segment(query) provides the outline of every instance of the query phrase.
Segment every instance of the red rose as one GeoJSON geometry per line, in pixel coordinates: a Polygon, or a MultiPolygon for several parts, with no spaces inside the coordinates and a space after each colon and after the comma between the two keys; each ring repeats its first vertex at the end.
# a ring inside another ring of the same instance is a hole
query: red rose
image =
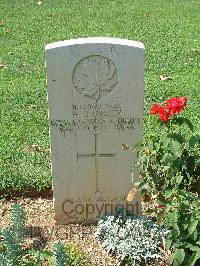
{"type": "Polygon", "coordinates": [[[149,111],[151,116],[152,115],[153,115],[158,113],[160,106],[156,103],[152,104],[152,105],[149,111]]]}
{"type": "Polygon", "coordinates": [[[160,107],[158,111],[158,115],[161,121],[166,122],[167,122],[170,114],[169,114],[168,110],[164,107],[160,107]]]}
{"type": "Polygon", "coordinates": [[[168,121],[169,117],[174,114],[178,113],[182,111],[185,106],[186,108],[187,98],[185,97],[173,97],[166,100],[166,104],[165,107],[160,106],[156,103],[152,104],[149,111],[150,115],[154,115],[156,114],[159,116],[160,120],[164,122],[168,121]]]}
{"type": "Polygon", "coordinates": [[[170,115],[172,115],[176,113],[181,112],[186,105],[187,99],[186,97],[178,97],[176,98],[171,98],[167,100],[166,101],[166,108],[167,108],[170,115]]]}
{"type": "Polygon", "coordinates": [[[171,98],[167,100],[166,101],[166,107],[169,111],[169,114],[172,115],[176,113],[181,111],[182,108],[179,103],[178,98],[171,98]]]}

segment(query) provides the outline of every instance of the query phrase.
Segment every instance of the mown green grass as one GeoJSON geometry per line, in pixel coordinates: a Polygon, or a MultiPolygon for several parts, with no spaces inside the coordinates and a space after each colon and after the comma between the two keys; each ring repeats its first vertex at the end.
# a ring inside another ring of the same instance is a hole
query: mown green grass
{"type": "Polygon", "coordinates": [[[183,95],[188,97],[188,107],[184,112],[186,116],[195,122],[196,130],[200,130],[200,90],[199,86],[200,68],[200,24],[199,19],[200,1],[181,0],[157,0],[153,1],[131,0],[44,0],[40,6],[33,0],[0,0],[0,18],[2,19],[0,29],[0,63],[6,66],[0,70],[0,117],[1,121],[0,136],[0,190],[28,190],[34,188],[38,190],[51,186],[50,162],[47,111],[47,94],[45,80],[44,46],[49,43],[60,40],[82,37],[95,36],[105,36],[131,39],[141,41],[145,44],[146,52],[145,81],[145,113],[151,103],[155,101],[161,101],[170,96],[183,95]],[[158,77],[163,74],[172,77],[172,80],[162,81],[158,77]]]}

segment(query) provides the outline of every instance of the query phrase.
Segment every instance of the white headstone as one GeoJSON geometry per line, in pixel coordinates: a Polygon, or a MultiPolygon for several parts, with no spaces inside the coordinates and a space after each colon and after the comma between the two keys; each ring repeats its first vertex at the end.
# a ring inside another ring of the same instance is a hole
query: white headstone
{"type": "Polygon", "coordinates": [[[46,46],[46,62],[50,132],[54,200],[55,218],[58,224],[74,222],[93,222],[106,213],[113,213],[121,206],[129,207],[129,211],[138,214],[140,207],[137,196],[131,207],[127,206],[126,197],[132,186],[130,174],[130,169],[137,156],[129,149],[124,151],[123,147],[127,144],[131,147],[140,139],[143,133],[143,113],[144,47],[142,43],[129,40],[106,38],[99,37],[97,38],[84,38],[53,43],[46,46]]]}

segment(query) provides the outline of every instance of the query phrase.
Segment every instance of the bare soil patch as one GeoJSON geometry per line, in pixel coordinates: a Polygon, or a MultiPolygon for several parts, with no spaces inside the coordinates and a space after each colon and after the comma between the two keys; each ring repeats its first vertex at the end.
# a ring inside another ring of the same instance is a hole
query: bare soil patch
{"type": "Polygon", "coordinates": [[[27,245],[38,248],[42,248],[51,249],[53,242],[57,240],[60,240],[65,243],[72,243],[80,248],[86,255],[91,265],[103,265],[108,266],[117,265],[117,259],[108,254],[96,241],[94,237],[94,233],[96,229],[96,225],[82,225],[78,224],[64,225],[55,225],[52,199],[45,199],[40,197],[35,199],[29,198],[14,198],[0,203],[0,228],[10,226],[10,211],[12,203],[17,203],[21,205],[26,215],[26,222],[28,238],[27,245]]]}
{"type": "MultiPolygon", "coordinates": [[[[55,225],[53,206],[53,201],[51,197],[47,199],[40,197],[36,198],[20,197],[21,198],[16,197],[11,199],[0,202],[0,228],[10,227],[10,212],[12,203],[17,203],[21,205],[26,215],[27,239],[27,247],[42,248],[50,250],[54,241],[60,240],[64,243],[71,243],[78,247],[84,252],[91,266],[97,265],[100,266],[114,266],[118,265],[117,259],[106,252],[96,241],[94,235],[96,229],[96,225],[84,225],[80,224],[60,225],[55,225]]],[[[167,265],[163,262],[159,262],[158,264],[152,264],[161,266],[167,265]]]]}

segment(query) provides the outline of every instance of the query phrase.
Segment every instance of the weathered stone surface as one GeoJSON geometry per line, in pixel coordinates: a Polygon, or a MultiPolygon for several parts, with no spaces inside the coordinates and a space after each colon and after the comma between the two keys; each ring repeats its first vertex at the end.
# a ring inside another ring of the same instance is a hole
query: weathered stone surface
{"type": "MultiPolygon", "coordinates": [[[[136,159],[136,155],[129,149],[123,150],[124,143],[132,147],[142,135],[143,129],[143,111],[144,47],[142,43],[126,40],[107,38],[85,38],[54,43],[46,46],[46,63],[50,130],[52,169],[53,178],[55,218],[59,224],[74,222],[83,222],[87,223],[96,221],[101,216],[106,213],[113,212],[121,205],[126,205],[126,197],[132,185],[129,172],[131,166],[136,159]]],[[[129,210],[135,213],[139,213],[140,205],[136,196],[132,206],[127,206],[129,210]]]]}

